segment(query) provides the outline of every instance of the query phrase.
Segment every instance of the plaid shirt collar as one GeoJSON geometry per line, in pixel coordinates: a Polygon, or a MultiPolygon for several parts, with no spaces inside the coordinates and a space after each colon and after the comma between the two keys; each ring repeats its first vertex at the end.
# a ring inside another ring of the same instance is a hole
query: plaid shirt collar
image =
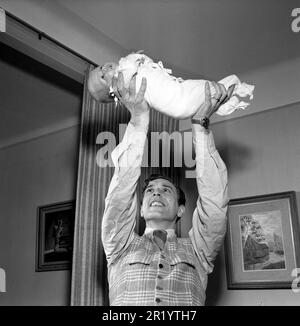
{"type": "MultiPolygon", "coordinates": [[[[165,230],[167,233],[167,238],[169,238],[176,237],[175,230],[173,229],[167,229],[165,230]]],[[[149,227],[147,227],[144,232],[145,235],[150,237],[152,238],[153,233],[154,229],[149,227]]]]}

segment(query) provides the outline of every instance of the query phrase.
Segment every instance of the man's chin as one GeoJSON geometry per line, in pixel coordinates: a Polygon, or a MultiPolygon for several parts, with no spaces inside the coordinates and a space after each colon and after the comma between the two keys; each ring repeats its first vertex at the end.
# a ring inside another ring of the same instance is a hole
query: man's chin
{"type": "Polygon", "coordinates": [[[165,220],[166,218],[165,214],[162,213],[164,212],[155,211],[153,212],[147,212],[149,213],[145,215],[147,216],[144,216],[145,221],[150,220],[165,220]]]}
{"type": "Polygon", "coordinates": [[[162,206],[152,206],[154,207],[149,207],[147,210],[147,214],[150,215],[154,214],[155,215],[162,215],[166,214],[165,208],[162,206]]]}

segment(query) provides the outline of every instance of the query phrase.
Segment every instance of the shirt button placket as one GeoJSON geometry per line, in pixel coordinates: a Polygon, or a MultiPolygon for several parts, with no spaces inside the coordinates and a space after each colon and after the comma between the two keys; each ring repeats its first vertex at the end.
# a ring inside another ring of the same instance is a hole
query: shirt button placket
{"type": "MultiPolygon", "coordinates": [[[[158,297],[161,295],[161,291],[163,291],[164,290],[162,281],[163,279],[163,275],[159,274],[158,276],[157,274],[157,283],[155,289],[156,294],[155,301],[157,305],[161,305],[162,304],[162,300],[158,297]]],[[[166,261],[161,262],[161,259],[165,260],[165,256],[163,255],[162,254],[158,263],[158,273],[164,273],[166,270],[168,263],[167,265],[166,261]]]]}

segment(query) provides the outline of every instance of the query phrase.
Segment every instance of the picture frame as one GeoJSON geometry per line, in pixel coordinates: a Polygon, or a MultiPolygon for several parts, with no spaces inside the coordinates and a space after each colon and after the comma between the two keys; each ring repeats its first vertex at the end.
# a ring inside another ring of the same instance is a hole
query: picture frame
{"type": "Polygon", "coordinates": [[[230,200],[228,212],[228,225],[225,243],[225,256],[227,283],[228,289],[291,289],[295,270],[300,267],[300,245],[299,222],[296,200],[296,193],[293,191],[284,192],[236,199],[230,200]]]}
{"type": "Polygon", "coordinates": [[[70,269],[71,268],[73,247],[74,223],[75,217],[75,200],[66,201],[37,207],[37,224],[36,259],[36,272],[47,271],[54,271],[70,269]]]}

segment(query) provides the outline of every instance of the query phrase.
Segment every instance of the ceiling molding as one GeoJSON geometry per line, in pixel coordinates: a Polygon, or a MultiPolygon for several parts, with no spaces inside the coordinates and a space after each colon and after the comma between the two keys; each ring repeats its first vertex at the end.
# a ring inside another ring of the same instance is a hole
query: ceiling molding
{"type": "MultiPolygon", "coordinates": [[[[268,111],[272,111],[276,110],[287,109],[295,104],[300,103],[300,100],[293,102],[289,103],[276,107],[254,112],[248,111],[248,113],[243,115],[228,117],[227,119],[219,120],[212,118],[212,120],[209,125],[212,125],[222,123],[229,121],[245,118],[250,116],[262,114],[267,112],[268,111]]],[[[190,131],[192,128],[191,119],[187,119],[183,120],[179,120],[179,131],[181,132],[190,131]]]]}
{"type": "Polygon", "coordinates": [[[0,140],[0,149],[2,149],[20,144],[21,143],[27,142],[55,133],[60,132],[73,127],[80,126],[80,119],[77,117],[74,117],[67,119],[55,124],[36,129],[36,130],[12,137],[8,138],[1,142],[0,140]]]}
{"type": "Polygon", "coordinates": [[[31,26],[6,12],[6,32],[0,33],[0,41],[23,53],[44,64],[83,84],[85,72],[88,66],[92,62],[82,57],[73,51],[67,48],[63,45],[54,40],[44,33],[37,30],[31,26]]]}

